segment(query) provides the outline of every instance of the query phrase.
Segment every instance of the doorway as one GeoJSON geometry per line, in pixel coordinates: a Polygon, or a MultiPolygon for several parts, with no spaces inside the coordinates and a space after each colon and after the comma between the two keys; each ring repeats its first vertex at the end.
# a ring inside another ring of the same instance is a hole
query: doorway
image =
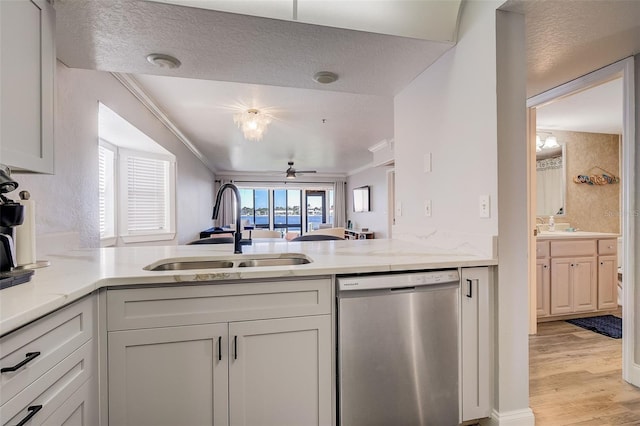
{"type": "Polygon", "coordinates": [[[305,192],[306,200],[306,215],[307,231],[312,231],[318,229],[320,224],[327,222],[326,209],[326,191],[312,191],[308,190],[305,192]]]}
{"type": "MultiPolygon", "coordinates": [[[[611,212],[620,216],[620,232],[623,242],[621,252],[617,254],[622,257],[622,265],[633,265],[635,259],[633,242],[635,237],[632,209],[634,205],[634,163],[635,124],[633,113],[635,104],[633,87],[634,77],[634,67],[633,58],[628,58],[533,97],[527,101],[528,115],[528,136],[530,151],[528,166],[529,181],[530,229],[535,230],[530,233],[529,276],[530,300],[529,308],[530,316],[530,334],[537,334],[537,324],[538,292],[536,286],[536,254],[537,212],[536,163],[535,159],[537,128],[537,113],[546,107],[575,95],[619,79],[622,83],[622,104],[620,156],[620,209],[611,212]]],[[[634,302],[635,281],[632,267],[626,267],[624,275],[622,302],[624,309],[623,325],[622,374],[625,380],[637,386],[640,385],[640,367],[635,363],[634,354],[635,328],[633,320],[635,311],[634,302]]],[[[565,176],[567,186],[572,184],[573,176],[565,176]]],[[[566,207],[564,199],[561,208],[566,207]]]]}

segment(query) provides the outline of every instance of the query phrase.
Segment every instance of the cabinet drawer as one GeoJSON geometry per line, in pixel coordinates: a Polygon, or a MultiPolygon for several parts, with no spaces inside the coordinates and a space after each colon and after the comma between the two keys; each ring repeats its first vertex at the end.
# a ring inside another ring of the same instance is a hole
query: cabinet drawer
{"type": "Polygon", "coordinates": [[[20,424],[18,423],[30,414],[30,407],[41,406],[40,410],[36,412],[28,423],[31,426],[36,426],[41,424],[50,416],[85,382],[92,376],[94,353],[92,345],[93,341],[89,341],[59,363],[6,403],[0,407],[0,418],[3,426],[20,424]]]}
{"type": "Polygon", "coordinates": [[[550,253],[551,257],[572,256],[591,256],[596,254],[596,240],[579,240],[575,241],[550,241],[550,253]]]}
{"type": "Polygon", "coordinates": [[[604,240],[598,240],[598,254],[603,255],[608,255],[617,254],[617,240],[615,239],[608,239],[604,240]]]}
{"type": "Polygon", "coordinates": [[[7,371],[0,373],[0,405],[4,404],[90,339],[93,331],[93,304],[94,298],[88,297],[41,319],[0,339],[0,367],[4,369],[14,367],[29,359],[25,364],[14,371],[7,371]]]}
{"type": "Polygon", "coordinates": [[[549,241],[539,241],[537,242],[536,243],[536,257],[539,258],[544,258],[549,256],[549,241]]]}
{"type": "Polygon", "coordinates": [[[200,324],[231,321],[327,314],[331,312],[331,279],[326,278],[288,281],[243,282],[189,286],[174,286],[132,289],[115,289],[107,291],[107,327],[109,331],[200,324]]]}

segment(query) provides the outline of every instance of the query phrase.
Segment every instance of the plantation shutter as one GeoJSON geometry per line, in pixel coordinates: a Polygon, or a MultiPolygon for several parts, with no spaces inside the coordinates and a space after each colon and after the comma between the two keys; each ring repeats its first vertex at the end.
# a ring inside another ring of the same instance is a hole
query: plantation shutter
{"type": "Polygon", "coordinates": [[[127,231],[131,234],[155,231],[166,231],[168,227],[168,216],[167,212],[169,200],[168,187],[168,181],[169,161],[138,157],[130,155],[127,159],[127,231]]]}

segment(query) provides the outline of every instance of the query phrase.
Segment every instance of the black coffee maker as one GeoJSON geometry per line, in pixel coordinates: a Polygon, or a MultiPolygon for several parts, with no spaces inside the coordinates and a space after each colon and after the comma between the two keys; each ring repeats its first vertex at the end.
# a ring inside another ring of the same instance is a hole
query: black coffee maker
{"type": "Polygon", "coordinates": [[[15,227],[22,224],[24,219],[24,206],[7,198],[5,194],[13,191],[18,188],[18,183],[11,178],[10,169],[6,166],[0,164],[0,289],[29,281],[33,271],[31,270],[13,270],[17,267],[15,244],[15,227]]]}

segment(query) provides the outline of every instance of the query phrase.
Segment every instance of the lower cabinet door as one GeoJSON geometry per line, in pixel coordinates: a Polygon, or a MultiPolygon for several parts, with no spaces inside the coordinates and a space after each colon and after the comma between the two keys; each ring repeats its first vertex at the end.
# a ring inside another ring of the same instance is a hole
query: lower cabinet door
{"type": "Polygon", "coordinates": [[[109,425],[124,426],[228,425],[228,327],[227,323],[108,332],[109,425]]]}
{"type": "Polygon", "coordinates": [[[572,272],[574,265],[573,259],[567,258],[555,258],[551,260],[551,288],[550,295],[551,309],[550,307],[551,314],[568,314],[574,311],[573,303],[574,291],[572,280],[572,272]]]}
{"type": "Polygon", "coordinates": [[[486,266],[477,268],[462,268],[461,277],[461,343],[460,352],[461,364],[460,393],[461,397],[460,406],[461,421],[465,421],[489,417],[491,408],[489,398],[491,390],[489,373],[491,361],[490,350],[491,345],[490,326],[490,313],[489,300],[490,284],[489,270],[486,266]]]}
{"type": "Polygon", "coordinates": [[[550,274],[549,259],[538,259],[536,263],[536,295],[537,317],[547,317],[550,313],[550,274]]]}
{"type": "Polygon", "coordinates": [[[598,261],[598,309],[613,309],[617,308],[618,293],[617,278],[617,256],[599,256],[598,261]]]}
{"type": "Polygon", "coordinates": [[[596,263],[595,257],[589,258],[576,258],[572,270],[573,275],[574,297],[574,312],[584,312],[595,311],[597,307],[597,286],[596,263]]]}
{"type": "Polygon", "coordinates": [[[93,377],[86,382],[49,417],[42,423],[42,426],[94,426],[98,424],[98,419],[97,402],[98,398],[97,393],[97,384],[93,377]]]}
{"type": "Polygon", "coordinates": [[[230,424],[247,426],[318,425],[331,425],[331,315],[238,322],[229,323],[230,358],[229,369],[230,424]]]}

